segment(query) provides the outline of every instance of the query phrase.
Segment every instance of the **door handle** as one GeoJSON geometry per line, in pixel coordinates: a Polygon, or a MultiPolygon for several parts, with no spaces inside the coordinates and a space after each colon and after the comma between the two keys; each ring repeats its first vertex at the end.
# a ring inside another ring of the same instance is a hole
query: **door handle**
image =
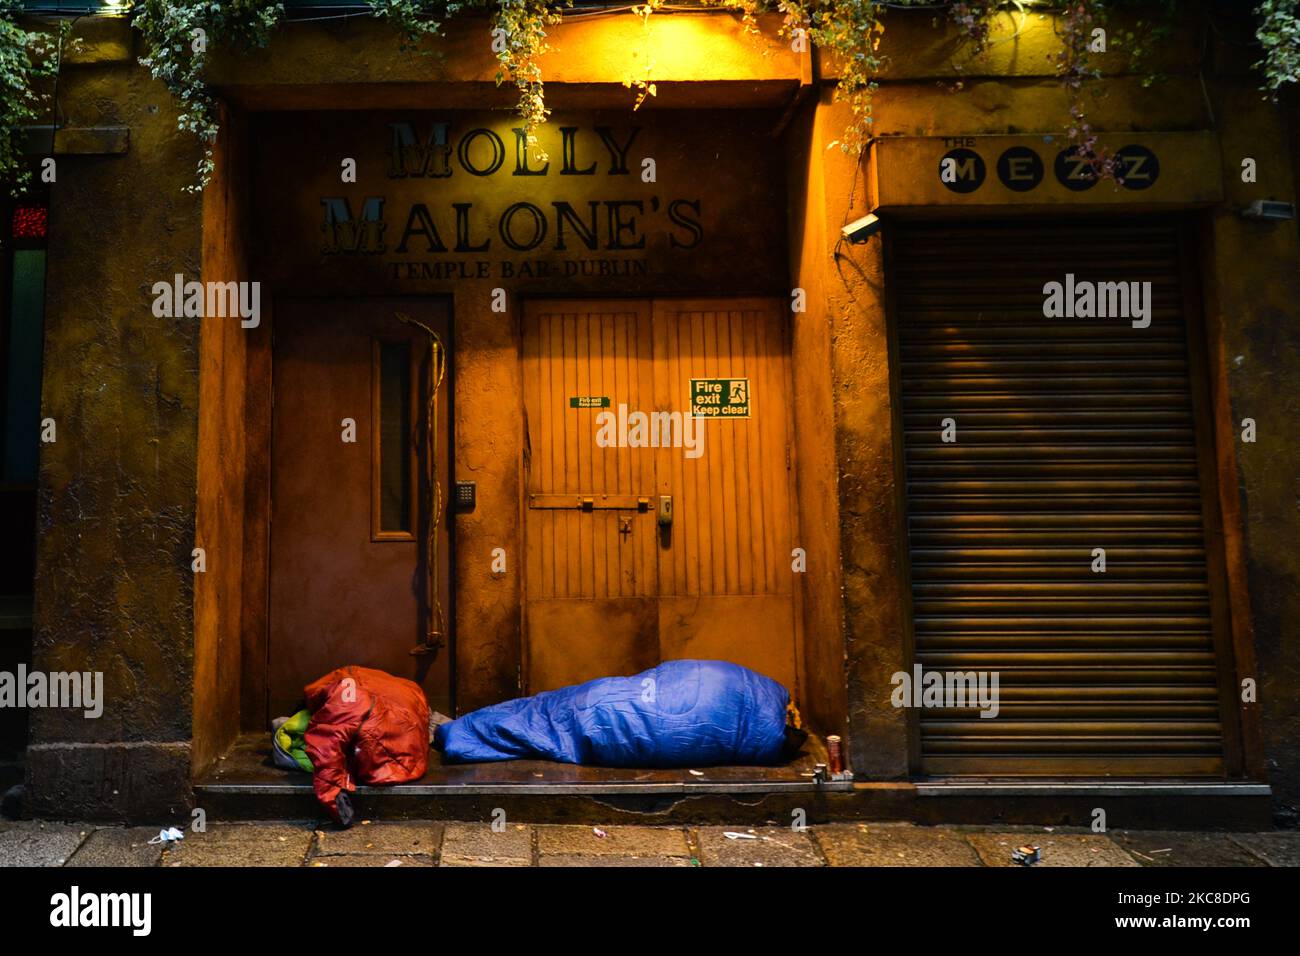
{"type": "Polygon", "coordinates": [[[673,501],[671,495],[660,495],[658,500],[657,519],[658,525],[662,528],[667,528],[671,526],[673,521],[673,501]]]}

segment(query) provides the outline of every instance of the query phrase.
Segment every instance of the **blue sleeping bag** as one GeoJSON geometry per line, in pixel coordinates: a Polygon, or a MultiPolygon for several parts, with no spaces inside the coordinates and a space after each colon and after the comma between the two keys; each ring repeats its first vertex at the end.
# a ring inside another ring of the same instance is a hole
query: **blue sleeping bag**
{"type": "Polygon", "coordinates": [[[568,763],[616,767],[669,767],[777,763],[781,755],[789,694],[779,683],[737,664],[715,661],[678,660],[667,662],[634,676],[604,678],[482,708],[437,728],[435,744],[448,762],[474,762],[538,757],[568,763]]]}

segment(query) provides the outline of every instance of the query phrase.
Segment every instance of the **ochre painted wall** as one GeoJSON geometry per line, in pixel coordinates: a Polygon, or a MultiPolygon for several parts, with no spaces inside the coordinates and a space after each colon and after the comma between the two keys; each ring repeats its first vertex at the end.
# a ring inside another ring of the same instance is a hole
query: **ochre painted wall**
{"type": "Polygon", "coordinates": [[[37,816],[70,818],[138,816],[174,819],[188,801],[194,676],[194,578],[189,565],[195,535],[199,402],[199,329],[194,320],[153,318],[151,284],[177,272],[198,274],[201,254],[201,199],[183,191],[199,158],[195,143],[175,133],[176,112],[169,93],[132,62],[123,41],[109,62],[68,63],[59,85],[60,121],[65,128],[129,126],[131,144],[125,155],[57,155],[57,181],[51,197],[42,414],[57,422],[57,441],[41,447],[33,667],[45,671],[101,671],[104,676],[105,709],[98,719],[85,719],[80,711],[47,707],[33,711],[27,759],[28,811],[37,816]]]}
{"type": "Polygon", "coordinates": [[[835,227],[824,218],[827,200],[822,158],[813,151],[815,110],[801,109],[782,137],[786,160],[791,298],[801,292],[807,307],[792,320],[792,363],[797,375],[793,394],[795,431],[799,438],[796,477],[801,546],[807,559],[803,609],[804,649],[800,682],[804,690],[801,701],[808,724],[824,734],[847,734],[844,631],[844,610],[840,573],[842,563],[837,489],[840,478],[834,438],[836,385],[833,364],[832,328],[826,308],[829,277],[823,264],[829,248],[827,236],[835,227]]]}
{"type": "Polygon", "coordinates": [[[1261,96],[1254,75],[1243,74],[1215,84],[1211,89],[1219,129],[1225,179],[1225,203],[1209,220],[1205,280],[1209,295],[1214,371],[1226,393],[1231,414],[1224,416],[1223,431],[1236,466],[1223,485],[1237,492],[1243,538],[1229,543],[1245,562],[1245,579],[1236,581],[1238,626],[1251,625],[1256,667],[1237,673],[1238,680],[1253,678],[1258,684],[1258,705],[1246,705],[1248,719],[1261,724],[1268,781],[1274,786],[1279,810],[1294,819],[1300,804],[1300,598],[1300,511],[1296,501],[1295,450],[1300,442],[1300,238],[1296,222],[1267,223],[1243,219],[1237,211],[1259,197],[1296,204],[1295,166],[1284,111],[1261,96]],[[1241,182],[1241,161],[1249,156],[1257,161],[1258,183],[1241,182]],[[1253,444],[1240,441],[1243,418],[1256,421],[1257,439],[1253,444]]]}
{"type": "Polygon", "coordinates": [[[809,292],[809,312],[801,318],[805,343],[826,335],[830,341],[829,386],[819,390],[832,397],[833,425],[826,409],[802,408],[837,464],[838,509],[828,501],[812,506],[820,523],[838,518],[838,547],[842,578],[845,690],[840,690],[834,660],[819,661],[819,667],[830,669],[823,679],[847,695],[848,740],[852,769],[860,779],[898,779],[907,774],[907,712],[889,706],[889,675],[907,667],[904,640],[904,589],[900,580],[899,523],[895,488],[888,349],[882,260],[879,240],[867,246],[838,247],[839,226],[868,212],[865,170],[856,158],[831,145],[843,133],[849,110],[833,101],[833,91],[824,87],[800,124],[804,138],[794,148],[809,164],[804,221],[813,224],[802,236],[804,244],[796,282],[809,292]]]}
{"type": "MultiPolygon", "coordinates": [[[[268,401],[268,384],[253,364],[241,380],[238,331],[150,315],[150,286],[176,273],[230,276],[242,269],[241,237],[256,221],[263,245],[252,256],[278,290],[352,294],[362,285],[392,286],[379,262],[328,271],[322,283],[294,274],[304,237],[267,249],[283,224],[265,228],[265,192],[239,225],[241,199],[224,178],[204,201],[187,193],[199,151],[176,127],[171,96],[134,62],[133,37],[119,21],[85,20],[76,29],[92,41],[59,82],[63,127],[130,127],[126,154],[62,156],[52,200],[43,412],[58,422],[58,442],[42,448],[35,645],[37,668],[104,670],[109,700],[98,722],[48,708],[34,714],[27,769],[32,813],[45,816],[170,817],[187,798],[191,766],[206,764],[232,733],[233,700],[256,707],[256,688],[235,676],[233,608],[258,604],[248,582],[264,546],[244,520],[241,591],[235,595],[233,563],[196,583],[189,564],[196,537],[227,556],[241,523],[236,476],[244,459],[246,517],[258,515],[266,462],[221,432],[244,415],[268,401]]],[[[908,774],[908,720],[888,704],[889,675],[909,663],[883,267],[879,241],[834,252],[839,225],[868,211],[865,167],[828,144],[841,137],[849,112],[822,86],[777,134],[777,120],[808,66],[780,41],[748,39],[729,15],[653,17],[648,48],[634,19],[570,23],[553,34],[548,95],[558,110],[609,110],[611,125],[659,124],[669,142],[678,107],[725,106],[767,110],[764,137],[727,137],[708,175],[726,177],[738,161],[759,174],[725,183],[717,198],[747,196],[742,224],[776,209],[788,222],[762,220],[757,227],[789,235],[788,245],[738,241],[710,262],[681,259],[674,272],[626,291],[699,291],[704,286],[788,296],[796,285],[808,294],[808,310],[794,320],[794,355],[808,374],[796,390],[800,515],[809,553],[807,629],[832,633],[809,647],[803,675],[815,719],[832,722],[846,712],[853,767],[861,780],[901,779],[908,774]],[[624,86],[631,49],[655,49],[660,95],[634,115],[624,86]]],[[[1227,494],[1240,487],[1241,527],[1233,581],[1235,634],[1258,649],[1259,711],[1270,778],[1284,804],[1300,794],[1300,647],[1294,639],[1297,517],[1289,450],[1295,447],[1297,240],[1295,225],[1245,223],[1235,210],[1251,198],[1295,199],[1294,170],[1281,110],[1262,102],[1238,55],[1216,43],[1202,59],[1201,23],[1153,51],[1166,82],[1147,88],[1137,74],[1108,78],[1089,115],[1100,130],[1214,130],[1220,139],[1227,202],[1203,217],[1209,350],[1223,410],[1216,433],[1227,494]],[[1261,182],[1249,187],[1234,176],[1242,154],[1258,159],[1261,182]],[[1232,435],[1243,416],[1259,422],[1259,442],[1242,446],[1232,435]]],[[[469,600],[458,622],[478,648],[461,661],[462,709],[513,694],[519,635],[519,577],[492,578],[486,557],[494,546],[519,547],[518,313],[492,313],[484,281],[415,280],[400,289],[456,298],[458,475],[479,481],[480,510],[458,520],[457,577],[469,600]]],[[[378,24],[357,22],[341,32],[304,24],[288,26],[265,53],[214,64],[223,92],[243,108],[443,110],[510,106],[514,93],[496,87],[482,22],[457,26],[446,58],[398,55],[394,38],[378,24]]],[[[1055,26],[1035,13],[1016,41],[1008,17],[987,60],[967,62],[950,30],[932,28],[932,14],[890,14],[883,52],[893,55],[875,104],[876,135],[1061,134],[1067,99],[1050,70],[1055,26]]],[[[294,215],[319,226],[319,199],[350,147],[320,126],[326,150],[297,157],[294,215]]],[[[555,293],[547,282],[514,282],[510,295],[555,293]]],[[[227,126],[260,131],[248,113],[227,126]]],[[[748,122],[738,113],[717,128],[748,122]]]]}

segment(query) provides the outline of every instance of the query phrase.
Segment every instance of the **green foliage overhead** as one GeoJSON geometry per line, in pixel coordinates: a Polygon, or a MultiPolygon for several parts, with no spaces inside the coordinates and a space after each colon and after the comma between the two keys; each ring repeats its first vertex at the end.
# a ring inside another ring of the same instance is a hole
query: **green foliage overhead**
{"type": "Polygon", "coordinates": [[[1259,21],[1256,36],[1264,50],[1265,58],[1255,66],[1263,72],[1265,80],[1265,88],[1275,94],[1286,84],[1295,83],[1300,79],[1300,0],[1262,0],[1256,10],[1259,21]]]}
{"type": "Polygon", "coordinates": [[[41,81],[53,77],[59,64],[58,46],[63,34],[51,35],[24,30],[17,22],[19,0],[0,0],[0,180],[9,182],[15,195],[21,192],[28,186],[31,174],[20,152],[23,127],[41,123],[43,99],[39,91],[41,81]]]}
{"type": "MultiPolygon", "coordinates": [[[[878,50],[890,10],[911,7],[933,10],[936,24],[942,16],[952,21],[978,56],[989,44],[993,17],[1023,14],[1022,4],[991,0],[701,0],[707,4],[737,12],[751,31],[762,13],[783,16],[782,34],[792,41],[803,37],[836,60],[840,70],[836,94],[852,111],[839,145],[850,152],[862,148],[871,136],[871,96],[884,60],[878,50]]],[[[204,143],[194,189],[202,189],[213,169],[212,149],[218,130],[217,106],[204,79],[209,51],[222,47],[247,48],[264,46],[286,14],[281,0],[132,0],[129,13],[146,42],[142,63],[175,94],[181,110],[178,125],[204,143]]],[[[518,111],[534,147],[536,129],[547,117],[539,58],[547,49],[547,29],[562,18],[555,0],[366,0],[374,15],[390,23],[400,36],[404,50],[422,50],[451,17],[467,12],[490,13],[491,45],[498,62],[497,84],[512,83],[518,92],[518,111]]],[[[1153,45],[1169,35],[1177,0],[1059,0],[1061,46],[1054,68],[1070,97],[1070,116],[1063,118],[1069,137],[1086,153],[1095,142],[1083,90],[1101,73],[1090,56],[1091,31],[1115,8],[1143,12],[1135,29],[1117,31],[1111,41],[1139,63],[1153,45]]],[[[27,32],[16,22],[18,0],[0,0],[0,177],[13,179],[21,168],[16,139],[18,127],[38,121],[40,99],[33,91],[37,81],[53,73],[47,35],[27,32]]],[[[1263,57],[1258,64],[1265,90],[1273,95],[1300,77],[1300,0],[1259,0],[1253,11],[1243,2],[1243,14],[1254,17],[1263,57]]],[[[633,109],[656,92],[648,62],[642,75],[629,75],[623,83],[638,90],[633,109]]],[[[645,21],[665,0],[645,0],[631,10],[645,21]]],[[[1098,160],[1100,172],[1109,174],[1104,157],[1098,160]]]]}
{"type": "Polygon", "coordinates": [[[197,169],[196,191],[206,184],[213,170],[213,149],[218,131],[217,107],[204,78],[208,54],[215,44],[222,43],[259,47],[267,43],[274,28],[284,15],[283,5],[277,0],[137,0],[131,11],[134,25],[142,32],[148,52],[141,60],[155,78],[163,81],[177,98],[180,108],[178,128],[194,133],[203,145],[204,152],[197,169]]]}

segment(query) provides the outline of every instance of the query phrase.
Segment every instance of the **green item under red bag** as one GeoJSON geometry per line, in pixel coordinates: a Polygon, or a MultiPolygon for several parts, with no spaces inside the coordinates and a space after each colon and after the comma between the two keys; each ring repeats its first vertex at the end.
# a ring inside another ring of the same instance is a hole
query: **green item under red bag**
{"type": "Polygon", "coordinates": [[[310,722],[311,712],[305,709],[287,718],[276,718],[272,725],[273,760],[276,766],[292,770],[300,770],[309,773],[315,771],[305,747],[305,734],[310,722]]]}
{"type": "Polygon", "coordinates": [[[426,773],[429,749],[429,709],[422,689],[413,682],[373,669],[350,665],[332,672],[305,687],[306,704],[312,716],[305,734],[305,750],[314,770],[313,786],[318,799],[336,822],[349,827],[355,816],[351,794],[356,790],[356,781],[369,785],[387,785],[417,780],[426,773]]]}

